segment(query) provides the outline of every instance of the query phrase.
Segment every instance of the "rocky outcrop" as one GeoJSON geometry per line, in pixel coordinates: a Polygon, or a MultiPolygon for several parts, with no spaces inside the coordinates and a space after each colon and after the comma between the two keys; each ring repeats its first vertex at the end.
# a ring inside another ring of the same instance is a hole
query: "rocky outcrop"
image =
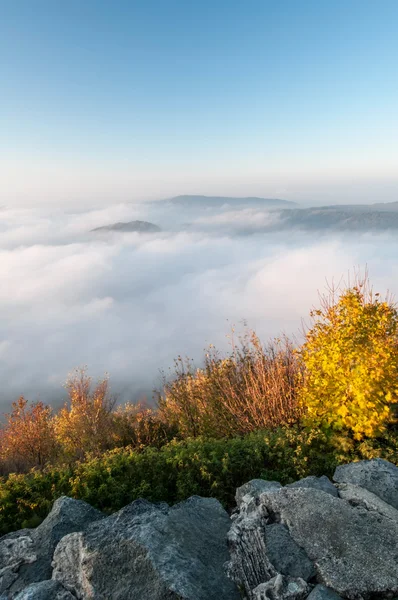
{"type": "Polygon", "coordinates": [[[228,536],[231,554],[228,570],[230,577],[245,591],[246,597],[251,599],[274,598],[291,598],[295,600],[308,596],[311,600],[341,597],[354,600],[377,600],[398,597],[398,512],[395,507],[398,497],[396,490],[398,468],[386,461],[374,460],[346,465],[336,470],[335,480],[342,482],[334,485],[326,478],[309,478],[283,488],[273,486],[258,494],[259,486],[244,495],[228,536]],[[281,538],[276,541],[276,531],[281,538]]]}
{"type": "Polygon", "coordinates": [[[68,533],[84,530],[91,522],[101,519],[104,515],[84,502],[66,497],[61,497],[55,501],[52,510],[44,521],[35,529],[27,529],[5,535],[0,540],[0,600],[4,598],[13,598],[17,592],[21,591],[30,584],[50,579],[52,575],[52,560],[55,548],[60,540],[68,533]]]}
{"type": "Polygon", "coordinates": [[[137,501],[99,523],[94,523],[83,532],[67,535],[58,545],[54,555],[53,579],[58,581],[79,599],[160,600],[239,600],[239,595],[233,583],[226,576],[223,565],[228,558],[226,537],[230,524],[229,516],[216,499],[193,497],[171,508],[165,504],[156,505],[143,501],[137,501]]]}
{"type": "Polygon", "coordinates": [[[262,493],[270,490],[277,489],[281,488],[283,486],[278,482],[274,481],[270,481],[259,479],[254,479],[241,486],[236,490],[235,498],[238,510],[244,501],[245,495],[250,503],[253,497],[258,497],[262,493]]]}
{"type": "Polygon", "coordinates": [[[381,459],[374,459],[367,461],[362,461],[339,466],[336,470],[334,476],[334,480],[339,483],[353,484],[361,487],[378,496],[387,503],[398,510],[398,467],[388,461],[381,459]]]}
{"type": "Polygon", "coordinates": [[[332,495],[333,496],[338,497],[339,494],[337,489],[329,479],[329,478],[325,476],[318,477],[310,476],[293,483],[286,486],[288,488],[308,488],[317,489],[323,491],[332,495]]]}
{"type": "Polygon", "coordinates": [[[193,497],[170,508],[166,503],[153,504],[143,500],[137,500],[111,516],[106,517],[85,503],[67,498],[58,499],[46,520],[35,530],[26,529],[0,537],[0,600],[240,600],[339,600],[398,600],[398,468],[385,461],[373,460],[345,465],[336,470],[333,483],[325,477],[309,477],[284,487],[278,482],[252,480],[236,491],[237,506],[230,518],[216,499],[193,497]]]}
{"type": "Polygon", "coordinates": [[[337,485],[340,498],[347,500],[351,505],[365,508],[365,509],[387,517],[398,523],[398,510],[389,504],[383,501],[380,497],[364,488],[356,485],[343,483],[337,485]]]}
{"type": "Polygon", "coordinates": [[[303,549],[294,540],[290,534],[287,527],[279,522],[266,526],[266,540],[268,557],[278,573],[295,578],[300,578],[309,581],[315,576],[315,569],[313,564],[303,549]]]}

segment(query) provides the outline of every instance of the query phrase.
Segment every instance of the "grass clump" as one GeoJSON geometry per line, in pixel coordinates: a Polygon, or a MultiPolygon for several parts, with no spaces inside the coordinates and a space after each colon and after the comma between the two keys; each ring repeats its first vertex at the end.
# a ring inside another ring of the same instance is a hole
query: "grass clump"
{"type": "Polygon", "coordinates": [[[241,435],[262,429],[295,423],[300,419],[302,412],[298,399],[298,389],[301,364],[291,341],[286,338],[273,340],[264,347],[254,332],[250,331],[236,344],[232,342],[232,351],[224,357],[211,346],[205,356],[203,367],[195,369],[190,360],[179,357],[175,364],[175,374],[171,381],[164,380],[163,392],[159,395],[159,412],[164,421],[174,426],[182,437],[202,436],[217,437],[226,437],[241,435]]]}

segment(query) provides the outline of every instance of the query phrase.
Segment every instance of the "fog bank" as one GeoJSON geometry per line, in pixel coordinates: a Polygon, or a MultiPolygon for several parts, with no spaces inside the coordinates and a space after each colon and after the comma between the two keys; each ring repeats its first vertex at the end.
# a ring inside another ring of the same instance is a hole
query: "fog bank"
{"type": "Polygon", "coordinates": [[[2,384],[0,411],[5,410],[21,393],[32,400],[41,399],[59,406],[64,396],[62,385],[68,373],[76,366],[86,365],[94,378],[109,372],[112,390],[124,400],[135,399],[145,393],[150,396],[152,388],[159,383],[159,370],[169,368],[178,354],[189,355],[199,363],[205,346],[211,343],[227,349],[227,335],[232,324],[240,325],[244,319],[264,340],[281,332],[296,335],[327,281],[338,280],[356,267],[367,265],[375,288],[383,293],[388,289],[397,293],[397,264],[398,242],[394,234],[311,234],[293,230],[273,233],[255,232],[258,224],[266,226],[277,217],[271,213],[249,208],[238,211],[205,210],[197,215],[166,204],[141,204],[124,204],[73,213],[60,210],[4,209],[0,212],[0,372],[2,384]],[[96,235],[91,229],[115,222],[135,219],[149,220],[163,228],[159,234],[115,233],[96,235]],[[247,224],[247,235],[237,235],[237,225],[247,224]]]}

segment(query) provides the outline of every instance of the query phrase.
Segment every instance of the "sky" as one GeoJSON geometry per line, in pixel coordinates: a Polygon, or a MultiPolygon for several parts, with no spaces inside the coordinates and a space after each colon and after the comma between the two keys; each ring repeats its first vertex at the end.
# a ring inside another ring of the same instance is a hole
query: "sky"
{"type": "Polygon", "coordinates": [[[134,0],[2,0],[0,4],[0,204],[8,207],[50,205],[54,207],[98,206],[187,194],[254,195],[285,198],[308,204],[391,201],[398,200],[398,34],[398,3],[394,0],[299,0],[258,0],[238,1],[134,0]]]}

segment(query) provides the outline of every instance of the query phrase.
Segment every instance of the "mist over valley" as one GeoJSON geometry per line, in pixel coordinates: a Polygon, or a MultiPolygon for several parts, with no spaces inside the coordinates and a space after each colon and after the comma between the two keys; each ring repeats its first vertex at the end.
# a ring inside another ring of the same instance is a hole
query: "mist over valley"
{"type": "Polygon", "coordinates": [[[21,393],[33,400],[42,399],[58,407],[64,400],[63,381],[74,367],[85,365],[95,378],[110,373],[112,390],[122,400],[151,399],[153,388],[160,384],[160,370],[168,370],[177,354],[190,355],[199,366],[205,346],[212,343],[222,350],[229,346],[227,335],[232,325],[242,332],[243,321],[256,330],[263,341],[282,332],[299,336],[302,323],[329,281],[337,282],[358,267],[368,267],[373,284],[382,293],[396,282],[398,244],[395,232],[398,222],[397,203],[356,206],[333,206],[313,209],[285,208],[283,203],[269,206],[266,200],[225,198],[200,202],[183,197],[159,202],[125,203],[76,212],[42,209],[3,208],[0,214],[1,278],[0,372],[3,382],[0,409],[5,410],[21,393]]]}

